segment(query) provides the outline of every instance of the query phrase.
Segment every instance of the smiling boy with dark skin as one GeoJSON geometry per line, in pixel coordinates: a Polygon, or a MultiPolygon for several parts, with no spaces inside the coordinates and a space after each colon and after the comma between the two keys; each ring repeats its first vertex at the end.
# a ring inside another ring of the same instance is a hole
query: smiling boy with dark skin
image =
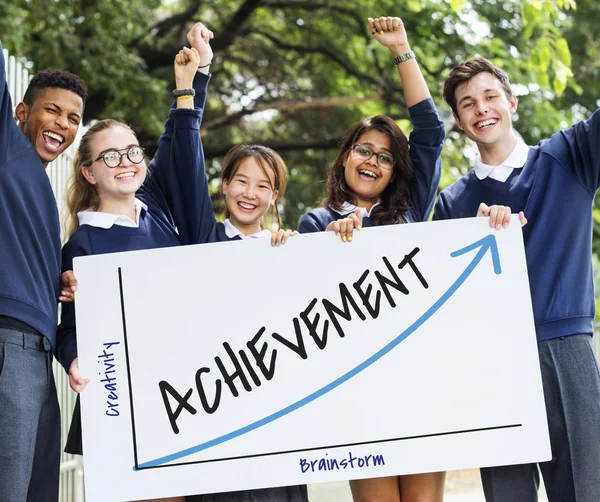
{"type": "Polygon", "coordinates": [[[65,89],[57,88],[48,88],[38,91],[29,100],[29,105],[22,101],[17,105],[15,113],[19,123],[19,128],[34,146],[36,151],[45,167],[62,153],[73,142],[82,119],[83,101],[81,96],[65,89]]]}
{"type": "Polygon", "coordinates": [[[76,76],[66,72],[47,70],[39,73],[32,80],[21,103],[17,105],[15,112],[19,125],[14,120],[11,100],[6,82],[5,63],[0,43],[0,326],[0,497],[3,502],[55,502],[58,498],[60,447],[60,416],[52,368],[52,354],[55,344],[60,273],[60,228],[56,202],[45,167],[68,148],[75,138],[82,117],[87,91],[85,84],[76,76]]]}

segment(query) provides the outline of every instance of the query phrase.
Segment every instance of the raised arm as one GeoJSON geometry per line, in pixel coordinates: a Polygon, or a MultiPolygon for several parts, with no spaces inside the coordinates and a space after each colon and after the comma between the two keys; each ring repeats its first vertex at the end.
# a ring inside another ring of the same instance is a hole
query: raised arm
{"type": "MultiPolygon", "coordinates": [[[[179,233],[181,244],[192,244],[206,242],[209,233],[216,221],[211,199],[209,194],[200,131],[200,120],[203,109],[191,109],[193,105],[191,98],[178,99],[178,109],[175,111],[182,115],[186,107],[193,115],[179,117],[175,124],[171,152],[171,184],[173,191],[173,198],[171,202],[171,208],[179,233]]],[[[190,77],[189,73],[190,68],[194,75],[200,61],[196,48],[181,50],[175,63],[175,74],[178,88],[186,85],[190,77]],[[190,57],[194,54],[198,56],[197,60],[186,61],[186,57],[190,57]]],[[[208,74],[198,75],[197,79],[203,79],[208,83],[208,74]]]]}
{"type": "Polygon", "coordinates": [[[209,43],[213,36],[212,32],[198,22],[188,33],[191,49],[185,48],[176,55],[174,66],[177,91],[193,88],[195,92],[195,98],[180,98],[176,100],[176,108],[170,111],[165,131],[159,143],[159,150],[150,165],[152,174],[144,188],[162,197],[178,229],[181,243],[186,244],[205,242],[207,236],[215,222],[214,213],[208,190],[204,164],[204,158],[199,129],[206,98],[206,90],[210,77],[208,73],[209,64],[212,59],[212,50],[209,43]]]}
{"type": "Polygon", "coordinates": [[[426,99],[431,97],[430,93],[414,54],[411,50],[403,22],[400,17],[381,17],[377,18],[368,18],[369,28],[375,40],[385,47],[389,49],[392,57],[394,61],[398,61],[396,65],[403,85],[406,106],[410,107],[426,99]]]}
{"type": "Polygon", "coordinates": [[[592,115],[588,120],[579,122],[568,129],[557,133],[542,147],[557,157],[566,170],[571,172],[589,192],[593,197],[600,186],[600,107],[592,115]]]}
{"type": "MultiPolygon", "coordinates": [[[[212,202],[208,190],[207,177],[205,171],[204,154],[199,130],[200,119],[195,127],[191,124],[187,125],[182,122],[180,127],[175,128],[172,151],[172,163],[176,167],[174,184],[178,183],[177,197],[173,201],[174,213],[182,244],[191,244],[207,242],[209,234],[216,223],[212,202]]],[[[201,23],[196,23],[187,34],[188,41],[195,52],[199,55],[198,68],[194,82],[204,82],[204,98],[200,107],[200,115],[203,112],[206,98],[206,89],[209,79],[208,71],[213,57],[210,41],[215,35],[201,23]]],[[[178,65],[176,60],[175,71],[177,81],[184,80],[188,67],[178,65]]],[[[190,100],[181,99],[178,107],[191,106],[190,100]]],[[[194,105],[197,111],[200,104],[197,99],[194,105]]]]}
{"type": "Polygon", "coordinates": [[[411,51],[404,25],[399,17],[382,17],[374,19],[369,18],[369,27],[375,39],[390,50],[402,82],[405,99],[413,126],[409,141],[409,151],[415,174],[415,182],[411,191],[411,203],[416,221],[426,221],[432,210],[441,175],[441,154],[445,133],[445,127],[438,114],[414,53],[411,51]]]}
{"type": "Polygon", "coordinates": [[[13,117],[13,106],[7,83],[6,66],[5,58],[1,41],[0,42],[0,168],[12,157],[16,158],[18,155],[14,149],[18,146],[24,149],[28,142],[20,132],[13,117]]]}

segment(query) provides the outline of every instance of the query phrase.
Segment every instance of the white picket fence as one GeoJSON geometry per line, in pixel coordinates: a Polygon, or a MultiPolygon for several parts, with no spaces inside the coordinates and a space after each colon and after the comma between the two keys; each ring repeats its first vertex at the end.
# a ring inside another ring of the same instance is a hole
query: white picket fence
{"type": "MultiPolygon", "coordinates": [[[[61,459],[61,473],[59,502],[84,502],[83,485],[83,473],[81,456],[74,456],[63,453],[61,459]]],[[[73,154],[78,144],[78,138],[67,151],[55,161],[48,166],[47,172],[50,178],[59,208],[59,214],[63,215],[64,191],[67,180],[71,170],[73,154]]],[[[55,362],[54,369],[58,396],[61,409],[61,431],[64,445],[71,419],[71,415],[76,396],[71,390],[68,383],[68,377],[62,367],[55,362]]],[[[4,49],[6,65],[8,88],[14,105],[21,101],[28,84],[30,77],[27,69],[4,49]]]]}

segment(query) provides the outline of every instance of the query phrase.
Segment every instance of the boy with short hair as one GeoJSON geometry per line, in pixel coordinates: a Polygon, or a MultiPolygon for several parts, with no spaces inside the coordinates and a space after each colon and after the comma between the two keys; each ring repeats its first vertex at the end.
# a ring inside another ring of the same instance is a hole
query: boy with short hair
{"type": "MultiPolygon", "coordinates": [[[[475,57],[455,67],[445,83],[444,98],[452,109],[458,127],[477,144],[479,155],[471,172],[441,192],[435,210],[434,219],[471,217],[493,204],[509,206],[515,212],[524,211],[529,221],[523,231],[553,459],[539,464],[550,501],[597,502],[600,496],[600,372],[591,347],[595,314],[591,245],[593,204],[595,194],[600,185],[600,109],[588,119],[557,133],[533,147],[528,147],[514,132],[511,120],[519,105],[505,73],[482,57],[475,57]]],[[[487,502],[536,502],[539,476],[536,464],[485,468],[481,472],[487,502]]]]}
{"type": "Polygon", "coordinates": [[[45,168],[73,142],[80,124],[87,92],[86,84],[73,74],[49,70],[41,72],[32,79],[23,100],[16,108],[17,126],[13,117],[12,104],[6,81],[5,62],[0,42],[0,501],[5,502],[55,502],[58,498],[60,450],[60,416],[51,364],[56,333],[61,255],[60,229],[56,201],[45,168]]]}

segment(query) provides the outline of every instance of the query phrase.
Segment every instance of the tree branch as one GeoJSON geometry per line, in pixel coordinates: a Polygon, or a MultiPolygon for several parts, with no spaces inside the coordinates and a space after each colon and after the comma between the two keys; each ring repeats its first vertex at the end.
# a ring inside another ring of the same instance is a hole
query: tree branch
{"type": "MultiPolygon", "coordinates": [[[[311,149],[317,150],[320,149],[337,149],[342,137],[335,137],[337,138],[325,139],[320,138],[306,141],[292,141],[288,142],[266,141],[260,141],[260,144],[271,148],[280,153],[287,151],[299,151],[311,149]]],[[[235,144],[229,144],[227,145],[218,145],[213,147],[205,146],[204,149],[205,158],[208,159],[224,156],[235,144]]]]}
{"type": "Polygon", "coordinates": [[[282,41],[268,33],[262,32],[257,30],[255,33],[261,35],[269,40],[278,47],[282,49],[291,50],[295,51],[301,54],[320,54],[335,62],[339,65],[349,74],[354,76],[362,81],[367,81],[377,85],[379,84],[379,80],[376,79],[367,74],[362,73],[354,67],[350,66],[346,60],[342,58],[336,53],[325,47],[310,47],[292,44],[282,41]]]}
{"type": "MultiPolygon", "coordinates": [[[[211,44],[214,53],[226,50],[241,32],[240,28],[261,4],[261,0],[245,0],[234,15],[219,33],[211,44]]],[[[175,41],[172,46],[162,50],[146,45],[140,45],[140,38],[129,45],[137,50],[139,55],[145,61],[149,71],[159,68],[172,65],[179,40],[175,41]]],[[[174,27],[179,27],[180,31],[185,29],[186,25],[193,22],[195,16],[202,4],[201,0],[193,0],[190,6],[184,12],[174,15],[155,24],[150,31],[155,39],[163,37],[174,27]]]]}
{"type": "Polygon", "coordinates": [[[382,97],[377,95],[363,97],[355,96],[348,96],[321,98],[315,99],[308,101],[287,101],[256,103],[251,107],[247,107],[237,112],[214,119],[203,124],[202,129],[202,135],[211,130],[236,123],[245,116],[260,112],[269,110],[286,111],[294,111],[312,109],[324,109],[339,106],[347,106],[360,103],[368,102],[381,101],[382,97]]]}
{"type": "Polygon", "coordinates": [[[223,51],[233,44],[234,40],[240,33],[241,28],[258,7],[262,5],[262,0],[245,0],[235,14],[221,31],[218,36],[211,44],[214,52],[223,51]]]}
{"type": "Polygon", "coordinates": [[[201,0],[192,0],[188,8],[183,12],[179,14],[176,14],[157,23],[152,27],[151,31],[155,38],[160,38],[165,36],[170,29],[176,26],[181,28],[193,18],[201,6],[201,0]]]}
{"type": "Polygon", "coordinates": [[[263,5],[267,7],[286,9],[291,8],[313,11],[322,9],[339,13],[347,16],[354,20],[360,30],[365,31],[366,20],[361,18],[356,11],[335,5],[322,4],[308,1],[296,2],[269,0],[264,0],[263,5]]]}
{"type": "MultiPolygon", "coordinates": [[[[169,30],[176,26],[183,27],[194,15],[199,9],[201,5],[201,0],[192,0],[190,6],[183,12],[164,19],[158,22],[150,28],[149,33],[152,34],[153,38],[163,38],[169,30]]],[[[138,48],[141,54],[142,49],[147,49],[147,47],[139,47],[141,41],[146,35],[143,36],[131,41],[129,45],[133,48],[138,48]]]]}

